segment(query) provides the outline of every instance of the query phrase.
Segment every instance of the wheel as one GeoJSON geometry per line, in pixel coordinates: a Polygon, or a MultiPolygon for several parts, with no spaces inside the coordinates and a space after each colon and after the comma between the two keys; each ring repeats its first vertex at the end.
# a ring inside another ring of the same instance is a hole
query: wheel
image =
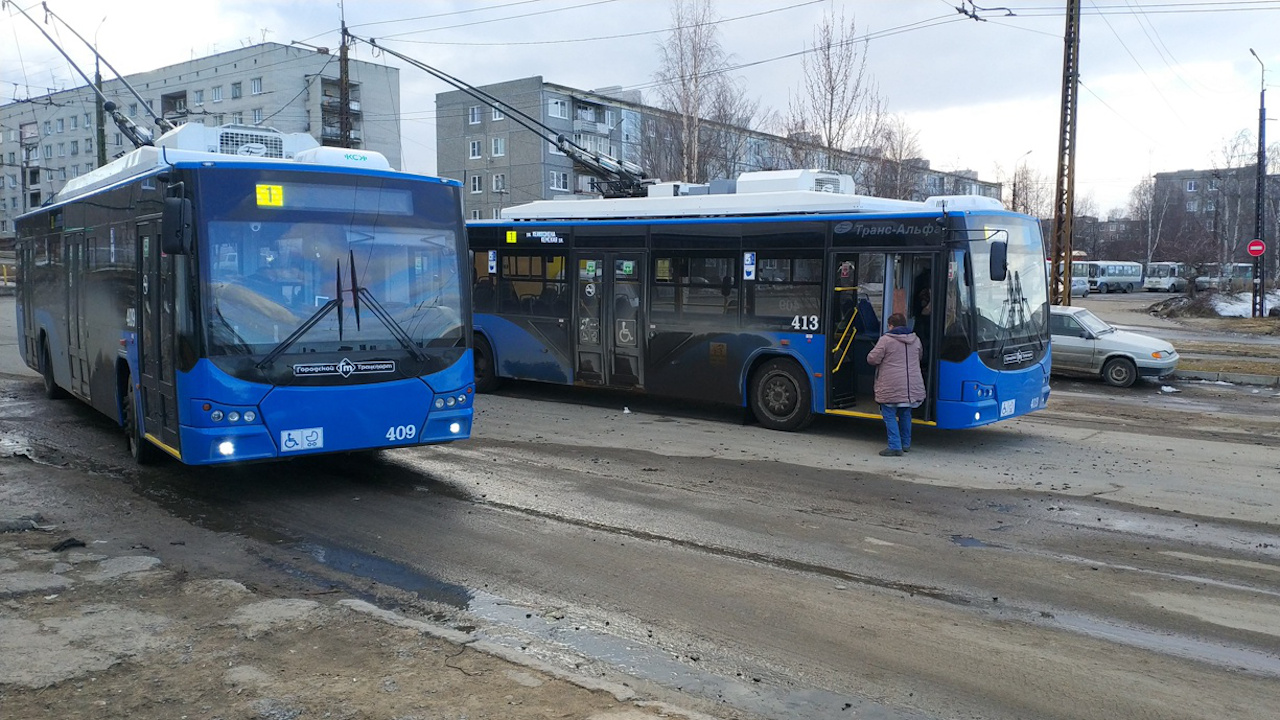
{"type": "Polygon", "coordinates": [[[131,380],[126,379],[126,388],[123,403],[123,419],[127,445],[130,454],[138,465],[144,466],[156,463],[160,457],[160,450],[140,435],[136,413],[134,388],[131,380]]]}
{"type": "Polygon", "coordinates": [[[38,361],[43,381],[45,397],[52,400],[64,399],[68,396],[65,390],[57,385],[54,376],[52,358],[47,338],[43,338],[38,361]]]}
{"type": "Polygon", "coordinates": [[[489,393],[495,391],[501,384],[501,378],[497,376],[492,347],[484,337],[477,335],[474,339],[473,350],[475,383],[477,393],[489,393]]]}
{"type": "Polygon", "coordinates": [[[1124,287],[1123,291],[1126,295],[1127,294],[1131,293],[1133,290],[1133,285],[1131,284],[1126,284],[1124,287]]]}
{"type": "Polygon", "coordinates": [[[1131,359],[1118,357],[1108,360],[1105,364],[1102,371],[1103,378],[1108,384],[1118,387],[1127,388],[1134,384],[1137,378],[1137,368],[1131,359]]]}
{"type": "Polygon", "coordinates": [[[1106,283],[1100,283],[1098,286],[1098,292],[1104,294],[1109,294],[1109,289],[1106,283]]]}
{"type": "Polygon", "coordinates": [[[811,422],[811,388],[801,369],[794,361],[778,358],[766,362],[753,374],[750,389],[750,404],[753,414],[764,427],[777,430],[792,431],[801,429],[811,422]]]}

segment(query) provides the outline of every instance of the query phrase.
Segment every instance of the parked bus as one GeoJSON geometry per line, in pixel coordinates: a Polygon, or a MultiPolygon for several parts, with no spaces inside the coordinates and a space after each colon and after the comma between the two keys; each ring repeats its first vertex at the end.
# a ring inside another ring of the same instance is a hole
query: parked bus
{"type": "Polygon", "coordinates": [[[1146,265],[1146,275],[1143,286],[1148,292],[1185,292],[1188,286],[1187,277],[1190,273],[1190,267],[1184,263],[1172,262],[1151,262],[1146,265]]]}
{"type": "Polygon", "coordinates": [[[1105,294],[1114,291],[1128,293],[1143,286],[1143,265],[1137,262],[1123,261],[1080,261],[1086,269],[1091,292],[1097,292],[1105,294]]]}
{"type": "Polygon", "coordinates": [[[1253,273],[1253,264],[1249,262],[1231,263],[1224,266],[1219,263],[1207,263],[1201,267],[1201,274],[1194,279],[1197,290],[1203,290],[1214,289],[1229,292],[1238,292],[1252,287],[1253,273]]]}
{"type": "Polygon", "coordinates": [[[18,274],[17,321],[23,359],[42,374],[47,396],[76,396],[123,426],[131,453],[143,464],[165,454],[196,465],[445,442],[469,437],[473,413],[474,367],[469,350],[469,284],[458,281],[465,245],[459,183],[394,171],[379,153],[317,146],[310,137],[236,126],[209,128],[192,122],[70,183],[50,204],[23,215],[17,222],[18,274]]]}
{"type": "Polygon", "coordinates": [[[1036,219],[1005,211],[997,200],[972,196],[932,198],[922,203],[854,196],[850,177],[816,170],[746,173],[736,181],[681,192],[685,187],[660,183],[645,198],[542,201],[505,210],[503,220],[469,222],[468,233],[474,264],[476,382],[483,392],[506,378],[585,386],[598,386],[744,406],[766,428],[800,430],[816,414],[880,418],[873,392],[875,368],[865,360],[895,311],[905,314],[923,342],[928,397],[916,421],[944,428],[970,428],[1042,409],[1049,393],[1047,294],[1041,239],[1036,219]]]}

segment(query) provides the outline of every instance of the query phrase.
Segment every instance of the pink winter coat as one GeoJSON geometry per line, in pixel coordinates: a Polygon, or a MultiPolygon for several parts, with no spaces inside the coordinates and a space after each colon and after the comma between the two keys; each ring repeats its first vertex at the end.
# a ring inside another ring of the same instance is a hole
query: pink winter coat
{"type": "Polygon", "coordinates": [[[920,360],[923,348],[920,339],[913,333],[890,333],[883,334],[867,357],[868,364],[878,366],[874,389],[876,402],[882,404],[918,404],[925,399],[925,388],[920,366],[920,360]]]}

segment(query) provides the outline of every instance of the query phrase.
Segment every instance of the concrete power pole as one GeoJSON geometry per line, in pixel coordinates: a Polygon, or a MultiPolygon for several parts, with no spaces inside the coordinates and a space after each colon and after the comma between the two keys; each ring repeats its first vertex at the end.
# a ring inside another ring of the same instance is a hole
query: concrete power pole
{"type": "Polygon", "coordinates": [[[1074,165],[1079,63],[1080,0],[1068,0],[1064,38],[1064,53],[1058,166],[1056,182],[1049,288],[1051,304],[1069,306],[1071,302],[1072,224],[1074,209],[1074,165]]]}
{"type": "Polygon", "coordinates": [[[352,148],[352,121],[350,109],[350,95],[348,49],[350,37],[343,17],[341,29],[339,96],[340,105],[339,110],[340,144],[342,148],[352,148]]]}
{"type": "Polygon", "coordinates": [[[105,116],[102,94],[102,80],[100,72],[100,62],[95,57],[95,85],[98,91],[95,105],[96,127],[97,157],[97,167],[101,167],[107,163],[105,116]]]}

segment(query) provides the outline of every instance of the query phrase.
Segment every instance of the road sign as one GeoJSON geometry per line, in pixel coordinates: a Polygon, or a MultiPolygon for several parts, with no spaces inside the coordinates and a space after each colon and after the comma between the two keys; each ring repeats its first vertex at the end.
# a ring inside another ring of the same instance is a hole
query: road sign
{"type": "Polygon", "coordinates": [[[1266,252],[1266,246],[1265,242],[1259,239],[1256,239],[1249,242],[1247,246],[1247,250],[1250,255],[1254,257],[1260,257],[1266,252]]]}

